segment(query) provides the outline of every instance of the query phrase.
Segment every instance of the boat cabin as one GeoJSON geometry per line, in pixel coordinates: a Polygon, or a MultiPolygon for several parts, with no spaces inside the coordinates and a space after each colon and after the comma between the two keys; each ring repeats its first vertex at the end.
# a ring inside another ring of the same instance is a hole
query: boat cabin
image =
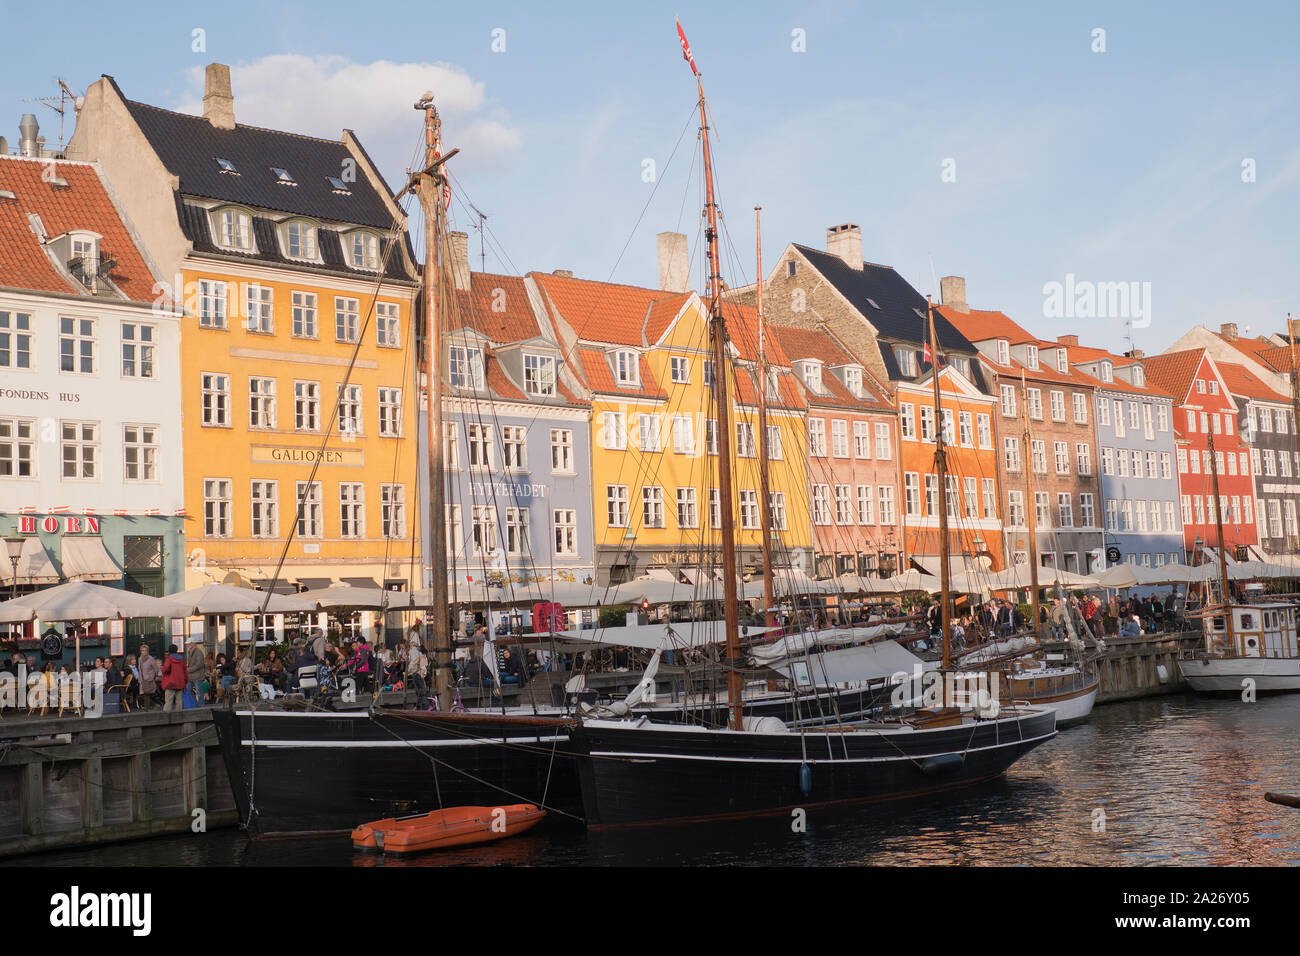
{"type": "Polygon", "coordinates": [[[1206,650],[1213,655],[1274,658],[1294,658],[1300,656],[1300,649],[1297,645],[1296,605],[1280,603],[1232,604],[1229,608],[1232,618],[1234,647],[1229,645],[1225,617],[1221,609],[1207,613],[1204,620],[1206,650]]]}

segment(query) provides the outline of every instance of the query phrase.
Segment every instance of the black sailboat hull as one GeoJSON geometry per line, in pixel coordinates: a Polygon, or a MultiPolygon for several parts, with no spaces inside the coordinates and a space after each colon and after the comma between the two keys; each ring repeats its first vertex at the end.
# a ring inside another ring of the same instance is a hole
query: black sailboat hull
{"type": "Polygon", "coordinates": [[[798,807],[805,809],[916,798],[997,778],[1021,756],[1056,735],[1054,712],[1034,710],[994,720],[928,730],[851,734],[821,731],[781,734],[741,733],[604,721],[586,722],[572,731],[571,739],[581,783],[584,812],[589,827],[682,823],[787,813],[798,807]]]}
{"type": "Polygon", "coordinates": [[[411,711],[325,713],[241,710],[214,710],[213,715],[240,818],[255,835],[349,830],[368,820],[463,805],[488,806],[527,802],[545,806],[554,818],[580,820],[581,804],[566,720],[542,718],[468,714],[441,714],[411,711]]]}
{"type": "MultiPolygon", "coordinates": [[[[364,820],[435,810],[447,806],[532,802],[549,808],[562,820],[581,816],[582,804],[577,768],[570,749],[568,718],[493,713],[433,714],[421,711],[353,712],[255,711],[243,708],[213,712],[236,805],[250,832],[262,835],[351,829],[364,820]],[[249,789],[253,792],[251,820],[249,814],[249,789]]],[[[837,723],[869,717],[885,700],[887,693],[877,686],[755,699],[746,708],[754,717],[771,716],[793,725],[837,723]]],[[[680,707],[654,714],[657,721],[726,725],[727,708],[707,703],[701,707],[680,707]]]]}

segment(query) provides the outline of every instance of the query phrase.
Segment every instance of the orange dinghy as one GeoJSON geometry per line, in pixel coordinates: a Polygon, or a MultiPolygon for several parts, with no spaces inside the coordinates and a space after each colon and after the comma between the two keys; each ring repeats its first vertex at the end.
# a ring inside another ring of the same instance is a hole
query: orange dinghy
{"type": "Polygon", "coordinates": [[[525,832],[546,816],[546,812],[533,804],[518,804],[498,807],[476,806],[459,807],[404,817],[385,819],[363,824],[351,832],[354,850],[399,855],[498,840],[525,832]]]}

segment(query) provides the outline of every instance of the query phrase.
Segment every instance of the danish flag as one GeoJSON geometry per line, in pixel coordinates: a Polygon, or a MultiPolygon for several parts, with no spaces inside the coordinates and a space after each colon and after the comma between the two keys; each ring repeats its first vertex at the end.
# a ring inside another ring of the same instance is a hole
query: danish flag
{"type": "Polygon", "coordinates": [[[87,516],[98,516],[97,508],[89,507],[83,507],[81,514],[87,516]]]}
{"type": "Polygon", "coordinates": [[[114,516],[126,516],[129,514],[128,509],[124,508],[116,508],[112,511],[114,516]]]}
{"type": "Polygon", "coordinates": [[[179,508],[174,510],[173,515],[175,516],[182,517],[186,516],[186,508],[179,508]]]}
{"type": "Polygon", "coordinates": [[[145,510],[143,513],[146,516],[158,516],[160,512],[158,508],[150,508],[145,510]]]}
{"type": "Polygon", "coordinates": [[[699,73],[683,29],[678,18],[676,24],[679,41],[683,51],[683,57],[689,64],[694,74],[698,77],[699,73]]]}
{"type": "Polygon", "coordinates": [[[18,514],[23,515],[37,514],[37,508],[34,506],[24,506],[19,508],[18,514]]]}
{"type": "Polygon", "coordinates": [[[52,506],[48,509],[48,513],[52,515],[55,514],[65,514],[69,512],[69,506],[65,505],[58,506],[52,506]]]}

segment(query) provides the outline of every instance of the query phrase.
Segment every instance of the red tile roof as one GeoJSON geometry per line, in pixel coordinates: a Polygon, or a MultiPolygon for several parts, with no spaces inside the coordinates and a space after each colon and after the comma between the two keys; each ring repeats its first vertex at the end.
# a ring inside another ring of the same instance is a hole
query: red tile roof
{"type": "Polygon", "coordinates": [[[1185,402],[1205,354],[1204,347],[1176,352],[1168,352],[1158,355],[1145,357],[1143,361],[1148,379],[1161,388],[1171,393],[1179,404],[1185,402]]]}
{"type": "Polygon", "coordinates": [[[660,300],[670,298],[680,299],[686,294],[533,272],[529,274],[536,282],[548,301],[549,306],[572,328],[579,339],[584,341],[645,347],[644,335],[651,306],[660,300]]]}
{"type": "Polygon", "coordinates": [[[861,363],[847,351],[828,333],[814,329],[769,325],[768,330],[792,361],[808,358],[820,360],[826,367],[822,376],[823,392],[814,394],[801,380],[800,384],[809,405],[831,405],[877,411],[894,411],[888,393],[863,369],[863,387],[869,398],[859,398],[851,393],[829,369],[836,366],[861,363]]]}
{"type": "Polygon", "coordinates": [[[71,161],[0,156],[0,190],[15,192],[16,199],[0,199],[0,285],[40,292],[80,293],[94,299],[79,282],[61,274],[33,232],[28,215],[38,214],[48,240],[77,229],[100,234],[100,254],[117,260],[108,277],[128,300],[148,304],[155,300],[153,287],[156,280],[112,199],[96,165],[71,161]],[[52,166],[55,175],[67,181],[67,187],[42,180],[42,171],[52,166]]]}
{"type": "Polygon", "coordinates": [[[970,310],[965,313],[947,306],[935,308],[972,343],[997,339],[1006,339],[1012,345],[1027,342],[1039,342],[1036,338],[1002,312],[995,310],[970,310]]]}
{"type": "Polygon", "coordinates": [[[1230,394],[1267,401],[1289,404],[1289,398],[1275,391],[1243,366],[1233,363],[1215,363],[1230,394]]]}
{"type": "Polygon", "coordinates": [[[662,399],[667,397],[655,379],[644,357],[639,355],[640,386],[634,387],[621,386],[616,383],[603,350],[580,347],[578,353],[587,387],[594,393],[662,399]]]}
{"type": "Polygon", "coordinates": [[[651,345],[657,343],[686,304],[691,300],[693,293],[688,292],[671,295],[655,301],[649,306],[643,329],[646,342],[651,345]]]}
{"type": "MultiPolygon", "coordinates": [[[[1260,363],[1281,373],[1289,375],[1292,369],[1292,361],[1291,350],[1289,346],[1270,346],[1257,351],[1256,356],[1260,363]]],[[[1297,365],[1300,365],[1300,344],[1297,344],[1297,365]]]]}
{"type": "Polygon", "coordinates": [[[522,277],[483,273],[471,273],[470,289],[456,292],[452,314],[447,317],[447,331],[455,331],[460,328],[472,328],[495,344],[505,344],[538,337],[541,333],[522,277]]]}

